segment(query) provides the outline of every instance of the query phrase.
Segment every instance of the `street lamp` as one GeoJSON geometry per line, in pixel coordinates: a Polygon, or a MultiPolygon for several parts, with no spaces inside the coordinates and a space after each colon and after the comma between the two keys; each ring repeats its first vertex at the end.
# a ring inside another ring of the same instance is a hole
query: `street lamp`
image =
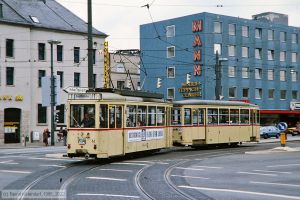
{"type": "Polygon", "coordinates": [[[51,101],[51,134],[51,146],[53,146],[55,145],[54,140],[54,130],[55,126],[54,113],[54,106],[56,105],[55,98],[56,94],[55,93],[55,88],[53,70],[53,45],[56,45],[61,43],[60,41],[54,40],[48,40],[49,45],[50,43],[51,49],[51,95],[50,93],[51,101]]]}

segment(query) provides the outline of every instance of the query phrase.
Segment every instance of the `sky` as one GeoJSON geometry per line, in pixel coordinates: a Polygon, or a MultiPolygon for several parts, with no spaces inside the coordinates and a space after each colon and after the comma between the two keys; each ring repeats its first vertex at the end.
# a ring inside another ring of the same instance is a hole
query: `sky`
{"type": "MultiPolygon", "coordinates": [[[[242,18],[251,19],[252,15],[258,14],[264,12],[275,12],[289,15],[289,25],[292,26],[300,27],[300,0],[208,0],[204,1],[198,0],[125,0],[92,0],[93,18],[93,26],[99,30],[110,36],[107,39],[110,51],[122,49],[139,49],[139,26],[142,24],[184,16],[204,12],[208,12],[242,18]],[[146,7],[142,7],[147,4],[150,5],[149,9],[146,7]]],[[[87,0],[56,0],[84,20],[87,21],[87,0]]]]}

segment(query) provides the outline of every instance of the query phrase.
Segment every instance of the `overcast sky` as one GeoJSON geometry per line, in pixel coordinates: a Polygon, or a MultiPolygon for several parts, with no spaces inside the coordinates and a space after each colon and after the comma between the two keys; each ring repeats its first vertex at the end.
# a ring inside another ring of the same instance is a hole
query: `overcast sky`
{"type": "MultiPolygon", "coordinates": [[[[204,12],[208,12],[249,19],[255,14],[272,11],[289,15],[289,25],[300,27],[300,0],[208,0],[204,1],[198,0],[117,0],[92,0],[93,6],[93,26],[99,30],[109,35],[108,40],[110,50],[139,48],[139,25],[149,23],[153,21],[158,21],[193,14],[204,12]],[[140,7],[146,4],[151,5],[149,10],[145,7],[140,7]]],[[[87,0],[56,0],[84,20],[87,21],[87,0]]]]}

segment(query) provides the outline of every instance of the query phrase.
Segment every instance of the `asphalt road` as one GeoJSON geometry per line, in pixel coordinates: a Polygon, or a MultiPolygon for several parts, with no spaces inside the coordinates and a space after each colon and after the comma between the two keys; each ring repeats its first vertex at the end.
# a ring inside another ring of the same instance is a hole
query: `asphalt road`
{"type": "MultiPolygon", "coordinates": [[[[56,200],[59,194],[67,199],[164,199],[220,199],[224,200],[245,199],[249,200],[268,199],[300,199],[300,157],[299,152],[273,151],[268,151],[280,145],[277,143],[263,143],[259,144],[246,144],[236,148],[216,148],[195,150],[188,148],[175,148],[171,150],[165,150],[153,155],[143,155],[104,160],[100,161],[64,158],[59,155],[65,151],[65,147],[58,147],[0,150],[0,189],[2,193],[0,199],[31,199],[35,198],[44,199],[51,197],[56,200]],[[32,198],[25,198],[32,194],[32,198]]],[[[300,140],[287,143],[292,150],[300,146],[300,140]]]]}

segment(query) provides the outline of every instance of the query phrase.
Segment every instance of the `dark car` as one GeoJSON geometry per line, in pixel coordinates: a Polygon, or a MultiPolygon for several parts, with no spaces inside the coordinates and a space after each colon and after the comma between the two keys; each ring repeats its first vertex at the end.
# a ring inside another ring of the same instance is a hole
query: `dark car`
{"type": "Polygon", "coordinates": [[[272,137],[280,138],[279,137],[281,132],[277,127],[273,126],[263,126],[265,127],[261,127],[260,130],[260,136],[265,139],[272,137]]]}

